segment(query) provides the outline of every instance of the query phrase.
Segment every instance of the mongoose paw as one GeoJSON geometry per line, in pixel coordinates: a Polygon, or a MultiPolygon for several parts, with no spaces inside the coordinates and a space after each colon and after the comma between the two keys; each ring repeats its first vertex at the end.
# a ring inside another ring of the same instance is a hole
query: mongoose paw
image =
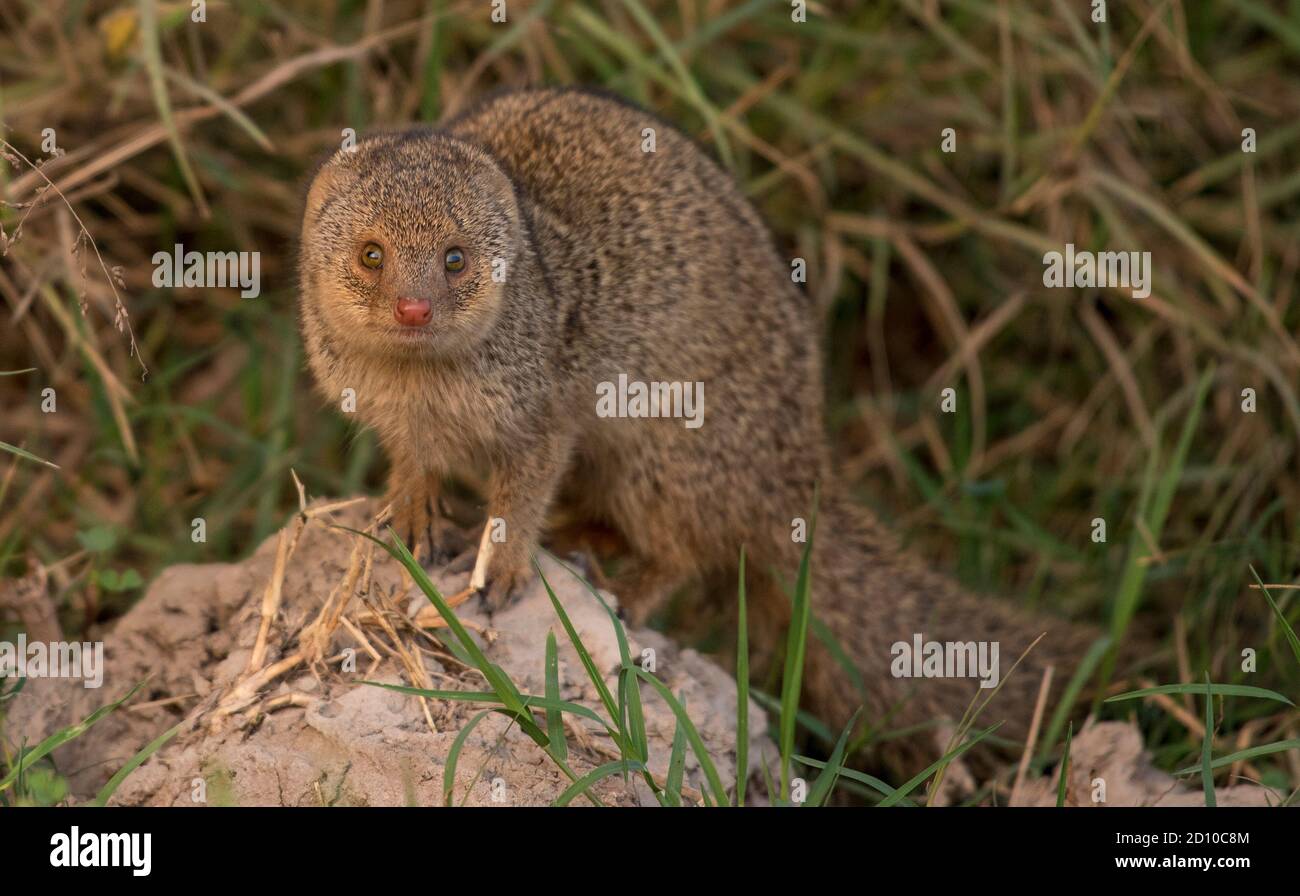
{"type": "Polygon", "coordinates": [[[465,550],[469,543],[463,532],[439,513],[431,500],[407,500],[395,505],[389,524],[405,544],[417,561],[424,565],[442,566],[446,564],[465,550]]]}
{"type": "Polygon", "coordinates": [[[531,582],[533,573],[526,565],[515,570],[499,572],[489,576],[484,593],[486,607],[491,614],[504,608],[523,593],[531,582]]]}
{"type": "Polygon", "coordinates": [[[436,515],[425,529],[423,543],[428,552],[426,556],[433,565],[446,565],[465,552],[470,547],[470,542],[461,529],[440,515],[436,515]]]}

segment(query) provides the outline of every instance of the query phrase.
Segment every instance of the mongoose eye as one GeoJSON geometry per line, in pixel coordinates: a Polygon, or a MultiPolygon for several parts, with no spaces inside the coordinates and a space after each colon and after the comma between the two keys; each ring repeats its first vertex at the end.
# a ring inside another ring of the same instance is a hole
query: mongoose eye
{"type": "Polygon", "coordinates": [[[445,266],[448,271],[456,274],[465,268],[465,260],[464,253],[459,248],[452,248],[447,251],[445,258],[445,266]]]}
{"type": "Polygon", "coordinates": [[[381,267],[383,260],[383,250],[377,243],[367,243],[362,250],[360,258],[362,264],[367,268],[374,269],[381,267]]]}

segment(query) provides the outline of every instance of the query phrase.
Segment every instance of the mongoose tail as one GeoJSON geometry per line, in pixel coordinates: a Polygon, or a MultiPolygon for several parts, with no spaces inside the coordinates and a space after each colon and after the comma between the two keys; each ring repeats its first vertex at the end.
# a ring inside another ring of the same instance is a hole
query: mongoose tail
{"type": "Polygon", "coordinates": [[[994,735],[1023,745],[1046,668],[1054,668],[1045,714],[1049,717],[1087,650],[1101,635],[1096,629],[1026,612],[999,600],[975,597],[896,546],[890,532],[838,489],[822,498],[814,538],[811,590],[813,613],[834,635],[844,656],[839,659],[810,631],[804,678],[805,703],[816,716],[839,730],[860,706],[871,729],[882,734],[925,725],[932,734],[882,740],[876,752],[882,765],[915,773],[942,755],[943,745],[973,702],[988,702],[976,720],[976,730],[1002,721],[994,735]],[[844,658],[856,665],[861,683],[845,670],[844,658]],[[1041,634],[1037,642],[1012,673],[1012,666],[1041,634]]]}

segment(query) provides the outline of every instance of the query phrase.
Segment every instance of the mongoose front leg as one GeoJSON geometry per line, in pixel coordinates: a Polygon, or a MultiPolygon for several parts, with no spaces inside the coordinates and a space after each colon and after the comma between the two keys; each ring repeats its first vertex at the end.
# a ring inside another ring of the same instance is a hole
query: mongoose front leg
{"type": "Polygon", "coordinates": [[[560,480],[568,464],[571,439],[566,436],[547,435],[531,447],[514,450],[500,460],[492,472],[488,505],[488,548],[491,552],[487,567],[486,598],[490,610],[503,608],[533,577],[532,559],[538,545],[546,514],[560,480]]]}
{"type": "Polygon", "coordinates": [[[394,462],[389,478],[387,502],[391,509],[388,522],[418,561],[440,564],[454,556],[466,546],[460,532],[446,520],[439,507],[441,477],[437,472],[422,470],[411,464],[394,462]]]}

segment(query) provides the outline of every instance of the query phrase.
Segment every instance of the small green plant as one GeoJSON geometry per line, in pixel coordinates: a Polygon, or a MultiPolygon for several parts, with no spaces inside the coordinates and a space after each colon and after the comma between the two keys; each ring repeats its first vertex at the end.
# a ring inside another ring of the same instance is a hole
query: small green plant
{"type": "MultiPolygon", "coordinates": [[[[51,760],[52,751],[80,736],[115,711],[144,687],[144,680],[121,696],[96,710],[81,721],[53,733],[31,748],[23,745],[14,756],[0,756],[0,806],[50,806],[63,804],[68,798],[68,783],[51,760]]],[[[91,801],[91,805],[104,806],[130,774],[182,730],[178,723],[154,739],[126,762],[91,801]]],[[[27,680],[23,678],[0,678],[0,722],[4,721],[5,707],[18,696],[27,680]]]]}
{"type": "MultiPolygon", "coordinates": [[[[737,655],[737,776],[730,794],[682,700],[654,675],[632,662],[624,625],[596,588],[568,564],[550,555],[591,593],[607,612],[621,652],[616,691],[611,691],[540,566],[534,564],[555,612],[599,698],[604,714],[559,698],[555,632],[548,633],[545,658],[545,696],[523,694],[503,670],[487,658],[404,543],[390,527],[388,542],[354,529],[347,530],[376,542],[398,560],[444,619],[453,638],[446,645],[463,662],[481,672],[491,691],[433,690],[368,681],[362,683],[414,696],[491,705],[470,718],[454,740],[444,768],[444,803],[452,806],[456,767],[468,735],[491,712],[503,714],[528,735],[573,783],[553,803],[564,806],[581,796],[599,805],[590,788],[602,779],[616,775],[640,774],[662,806],[681,806],[686,747],[694,753],[705,778],[700,802],[715,806],[745,805],[749,733],[748,632],[744,551],[739,563],[737,655]],[[621,756],[579,777],[569,765],[563,722],[565,713],[600,724],[621,756]],[[652,773],[639,685],[649,686],[665,703],[677,719],[666,775],[659,779],[652,773]]],[[[779,736],[780,783],[767,777],[768,798],[774,804],[788,804],[794,763],[818,770],[802,805],[825,806],[842,779],[861,784],[881,795],[881,806],[914,805],[907,795],[998,728],[996,724],[966,737],[926,769],[897,789],[872,776],[844,767],[852,752],[850,737],[858,722],[859,709],[840,733],[826,763],[794,753],[796,726],[802,723],[798,700],[811,616],[810,575],[813,536],[810,530],[793,596],[794,618],[788,638],[777,727],[779,736]]]]}
{"type": "MultiPolygon", "coordinates": [[[[1106,702],[1116,702],[1156,695],[1182,694],[1205,697],[1205,729],[1202,741],[1200,764],[1179,769],[1175,774],[1184,775],[1200,773],[1207,806],[1214,807],[1216,803],[1213,781],[1213,770],[1241,761],[1300,748],[1300,739],[1288,739],[1243,749],[1217,759],[1213,759],[1214,713],[1213,708],[1214,696],[1254,698],[1274,701],[1293,707],[1294,703],[1281,693],[1264,688],[1234,684],[1211,683],[1207,672],[1203,683],[1168,684],[1134,690],[1109,697],[1106,702]]],[[[1252,565],[1250,570],[1261,590],[1296,660],[1300,663],[1300,639],[1252,565]]],[[[1283,804],[1291,804],[1297,796],[1294,792],[1283,804]]]]}
{"type": "MultiPolygon", "coordinates": [[[[141,681],[118,699],[95,710],[81,722],[64,728],[50,735],[33,747],[22,746],[15,755],[6,755],[0,758],[0,806],[49,806],[63,804],[68,796],[67,782],[50,760],[50,755],[56,748],[83,735],[93,726],[123,705],[145,685],[141,681]]],[[[106,784],[90,804],[104,807],[125,778],[179,732],[181,726],[177,725],[165,732],[133,756],[106,784]]],[[[26,678],[0,678],[0,722],[7,704],[16,698],[25,685],[26,678]]]]}
{"type": "Polygon", "coordinates": [[[111,555],[118,542],[118,535],[111,526],[99,525],[77,532],[77,539],[90,558],[89,575],[90,580],[103,589],[112,593],[121,593],[140,588],[143,584],[143,579],[135,569],[129,568],[121,571],[102,567],[105,558],[111,555]]]}
{"type": "Polygon", "coordinates": [[[562,806],[581,796],[598,805],[601,801],[590,792],[593,785],[611,775],[640,774],[664,806],[680,802],[680,779],[670,788],[670,780],[657,781],[647,768],[647,741],[638,680],[644,680],[659,692],[677,716],[679,735],[690,744],[709,779],[714,799],[725,804],[727,797],[711,757],[680,701],[659,681],[632,663],[622,622],[590,584],[586,584],[608,612],[617,634],[621,658],[616,696],[611,692],[540,567],[536,567],[559,619],[596,690],[607,717],[584,706],[559,699],[553,633],[547,642],[547,695],[524,695],[505,672],[487,658],[401,539],[390,529],[391,543],[356,530],[348,530],[376,542],[402,564],[445,621],[453,639],[449,647],[464,662],[481,672],[492,691],[474,692],[422,689],[372,682],[366,684],[423,697],[494,705],[472,717],[453,744],[444,772],[444,801],[451,806],[457,763],[468,733],[490,712],[502,713],[528,735],[573,783],[555,802],[562,806]],[[579,777],[569,765],[562,721],[563,712],[601,724],[622,757],[579,777]],[[544,713],[540,723],[533,713],[544,713]]]}

